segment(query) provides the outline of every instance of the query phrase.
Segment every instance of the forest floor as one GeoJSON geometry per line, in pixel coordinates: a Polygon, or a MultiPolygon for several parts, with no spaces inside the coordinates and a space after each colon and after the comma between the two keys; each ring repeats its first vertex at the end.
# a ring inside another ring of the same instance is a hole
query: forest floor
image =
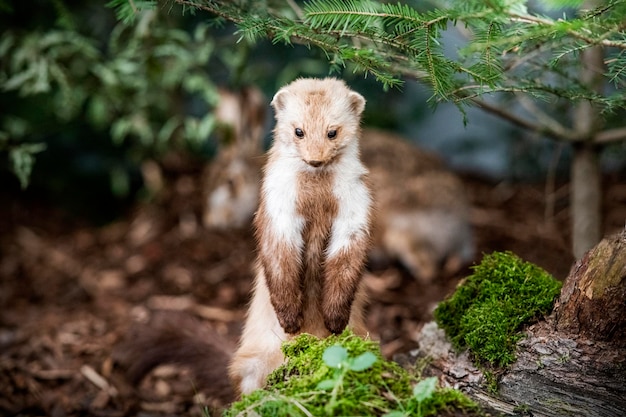
{"type": "MultiPolygon", "coordinates": [[[[101,227],[72,217],[53,204],[14,193],[2,191],[0,213],[0,415],[33,416],[159,416],[206,415],[204,405],[214,406],[190,380],[189,369],[159,366],[137,386],[131,386],[113,355],[117,345],[124,339],[130,326],[158,311],[189,314],[221,335],[232,346],[237,342],[251,285],[254,247],[250,231],[222,232],[203,229],[198,220],[201,206],[197,171],[189,170],[172,176],[164,193],[155,201],[135,205],[116,221],[101,227]]],[[[509,250],[547,270],[563,281],[574,260],[569,249],[570,234],[567,183],[546,194],[544,184],[496,184],[465,174],[464,178],[473,206],[472,219],[476,240],[476,263],[483,253],[509,250]]],[[[414,349],[416,333],[432,316],[433,309],[471,270],[468,266],[453,276],[442,276],[429,285],[422,285],[397,267],[368,272],[366,278],[371,293],[367,319],[373,338],[380,340],[383,354],[388,357],[414,349]]],[[[604,186],[604,230],[607,235],[623,229],[626,216],[626,181],[607,176],[604,186]]]]}

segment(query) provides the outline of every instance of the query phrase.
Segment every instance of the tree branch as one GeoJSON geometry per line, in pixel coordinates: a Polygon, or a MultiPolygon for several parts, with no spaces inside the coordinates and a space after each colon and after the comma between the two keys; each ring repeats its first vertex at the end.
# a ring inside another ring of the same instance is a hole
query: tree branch
{"type": "Polygon", "coordinates": [[[175,0],[175,2],[179,4],[188,6],[209,12],[225,19],[232,22],[237,23],[242,23],[245,19],[242,17],[236,17],[230,14],[223,12],[217,5],[214,7],[207,5],[202,4],[187,0],[175,0]]]}
{"type": "MultiPolygon", "coordinates": [[[[605,35],[597,39],[595,39],[575,30],[570,29],[566,31],[571,36],[581,40],[591,45],[600,45],[606,47],[612,47],[626,50],[626,42],[622,41],[615,41],[604,38],[613,32],[612,31],[606,32],[605,35]]],[[[511,20],[546,26],[555,26],[555,20],[540,18],[535,16],[510,13],[511,20]]]]}
{"type": "Polygon", "coordinates": [[[593,143],[603,144],[621,141],[626,139],[626,127],[621,127],[619,128],[609,129],[596,133],[593,139],[593,143]]]}
{"type": "Polygon", "coordinates": [[[304,15],[303,11],[299,6],[294,0],[287,0],[287,4],[291,7],[294,12],[299,19],[303,19],[304,15]]]}
{"type": "Polygon", "coordinates": [[[517,98],[521,106],[530,113],[537,119],[538,123],[544,126],[548,129],[554,132],[563,138],[571,139],[575,138],[575,132],[567,128],[540,108],[532,101],[528,97],[521,95],[517,95],[517,98]]]}
{"type": "Polygon", "coordinates": [[[539,124],[523,118],[505,110],[500,106],[493,105],[483,100],[476,98],[470,98],[471,101],[484,111],[495,115],[515,125],[531,131],[544,134],[556,140],[568,140],[569,138],[561,135],[559,132],[556,132],[544,125],[539,124]]]}

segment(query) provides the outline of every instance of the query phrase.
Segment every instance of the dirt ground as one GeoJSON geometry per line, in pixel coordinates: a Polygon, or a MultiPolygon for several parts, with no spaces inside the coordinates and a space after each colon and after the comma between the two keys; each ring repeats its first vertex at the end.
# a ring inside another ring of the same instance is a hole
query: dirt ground
{"type": "MultiPolygon", "coordinates": [[[[190,369],[162,365],[133,387],[113,357],[114,349],[124,338],[129,326],[159,311],[188,314],[220,334],[232,347],[238,338],[251,283],[254,248],[250,231],[220,232],[203,229],[198,221],[201,208],[196,171],[190,169],[169,178],[169,185],[159,200],[135,205],[121,219],[102,227],[94,227],[82,219],[71,218],[51,203],[2,190],[0,196],[0,415],[31,416],[159,416],[206,415],[205,407],[217,406],[191,380],[190,369]]],[[[464,178],[473,206],[472,221],[476,236],[477,256],[497,250],[510,250],[544,268],[560,279],[565,278],[574,259],[569,250],[568,184],[555,187],[553,192],[546,193],[544,184],[495,184],[465,174],[464,178]]],[[[396,267],[367,273],[366,279],[372,296],[367,319],[373,337],[380,340],[383,353],[388,357],[415,348],[414,335],[431,317],[434,306],[470,271],[469,267],[424,287],[396,267]]],[[[610,175],[605,180],[604,214],[606,235],[622,229],[626,218],[626,181],[610,175]]]]}

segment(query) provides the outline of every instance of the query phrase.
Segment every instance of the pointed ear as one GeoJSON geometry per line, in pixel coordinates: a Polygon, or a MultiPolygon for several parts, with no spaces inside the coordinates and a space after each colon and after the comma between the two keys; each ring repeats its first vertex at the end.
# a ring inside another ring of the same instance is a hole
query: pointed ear
{"type": "Polygon", "coordinates": [[[351,108],[356,115],[360,116],[363,111],[364,110],[366,101],[363,96],[362,96],[358,93],[351,91],[348,96],[350,103],[351,108]]]}
{"type": "Polygon", "coordinates": [[[277,113],[285,109],[286,105],[286,101],[287,97],[289,94],[288,90],[287,90],[283,88],[278,91],[274,96],[271,102],[271,104],[275,111],[277,113]]]}

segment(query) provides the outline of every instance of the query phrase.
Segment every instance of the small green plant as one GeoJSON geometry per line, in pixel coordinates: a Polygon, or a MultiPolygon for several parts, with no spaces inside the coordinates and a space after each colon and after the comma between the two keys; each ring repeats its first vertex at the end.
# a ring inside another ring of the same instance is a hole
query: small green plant
{"type": "Polygon", "coordinates": [[[325,411],[331,415],[337,403],[337,396],[342,388],[344,379],[348,371],[360,372],[369,368],[379,359],[372,352],[368,351],[361,354],[353,358],[349,356],[348,351],[343,347],[339,345],[327,347],[324,353],[322,359],[327,366],[334,369],[334,373],[332,378],[321,381],[317,386],[318,389],[325,390],[332,390],[330,401],[325,405],[325,411]]]}
{"type": "Polygon", "coordinates": [[[431,377],[423,380],[414,386],[413,393],[413,397],[417,403],[418,407],[418,411],[417,415],[422,416],[421,406],[424,401],[432,397],[435,391],[437,383],[437,377],[431,377]]]}
{"type": "Polygon", "coordinates": [[[514,407],[513,412],[517,414],[526,415],[526,414],[531,415],[530,412],[530,407],[526,404],[521,404],[514,407]]]}
{"type": "Polygon", "coordinates": [[[479,407],[456,389],[436,389],[436,378],[428,378],[418,383],[412,388],[417,379],[395,362],[387,361],[382,358],[378,344],[370,340],[364,340],[347,330],[342,334],[320,339],[305,333],[284,344],[282,349],[288,361],[269,376],[266,389],[256,391],[244,397],[225,411],[224,416],[424,416],[441,415],[442,411],[461,410],[460,415],[478,415],[479,407]]]}
{"type": "MultiPolygon", "coordinates": [[[[415,416],[419,417],[423,416],[421,407],[423,402],[431,398],[435,392],[437,384],[437,377],[430,377],[424,379],[414,386],[413,391],[413,398],[417,403],[417,412],[415,416]]],[[[405,417],[411,415],[404,411],[397,410],[386,414],[384,417],[405,417]]]]}
{"type": "Polygon", "coordinates": [[[474,273],[468,277],[452,296],[441,303],[435,311],[434,316],[439,326],[445,330],[456,349],[469,348],[478,361],[501,367],[507,366],[515,360],[515,344],[524,336],[521,332],[522,327],[550,311],[562,284],[541,268],[533,264],[522,260],[511,252],[495,252],[489,255],[485,255],[481,263],[473,267],[474,273]]]}

